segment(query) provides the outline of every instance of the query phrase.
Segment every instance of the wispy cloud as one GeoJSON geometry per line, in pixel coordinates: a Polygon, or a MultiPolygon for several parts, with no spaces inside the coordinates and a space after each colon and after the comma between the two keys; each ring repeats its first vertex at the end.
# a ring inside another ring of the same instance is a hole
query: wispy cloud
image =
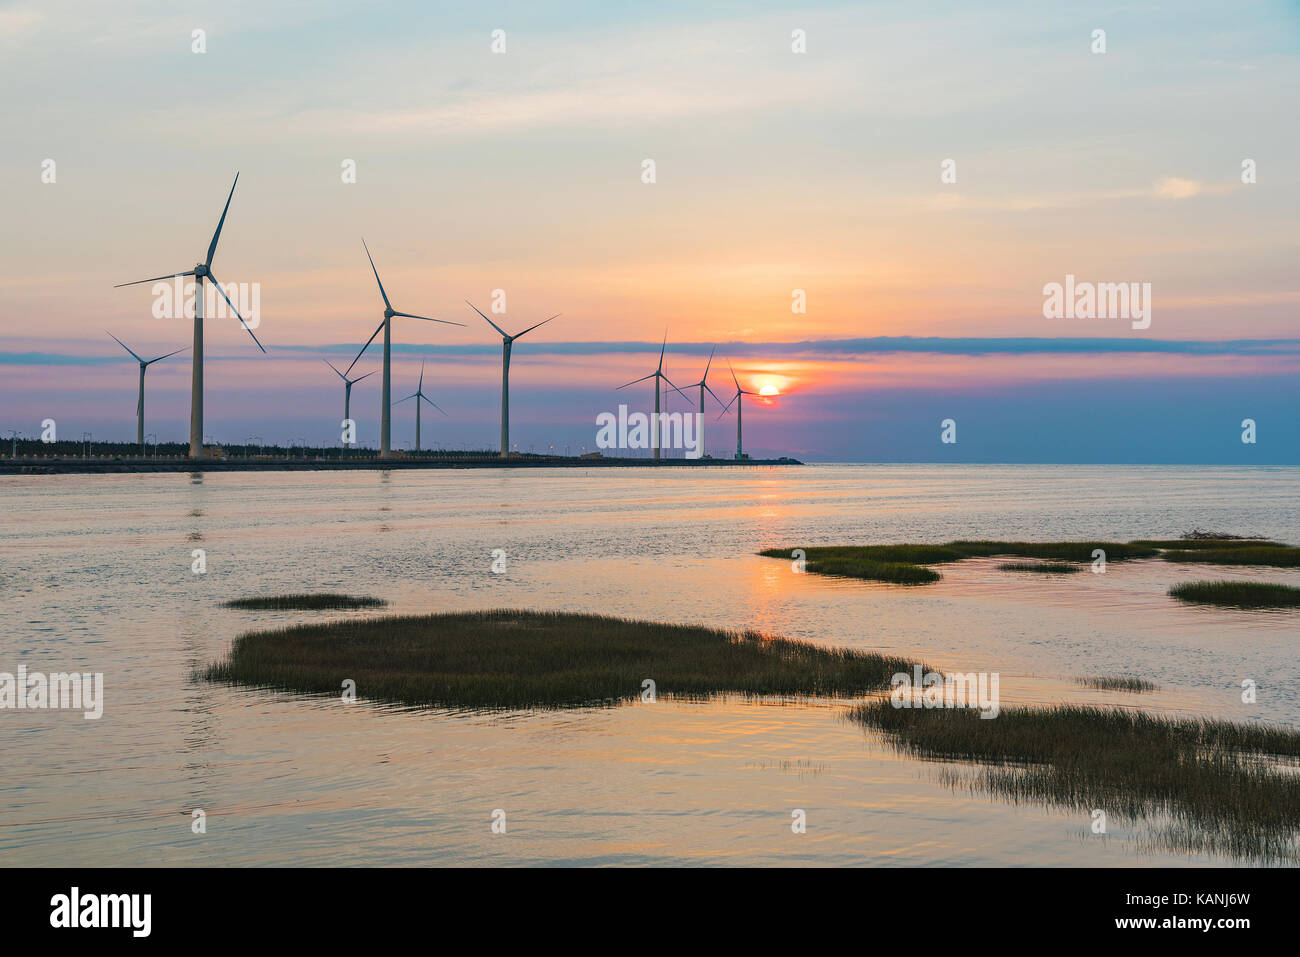
{"type": "Polygon", "coordinates": [[[978,196],[956,192],[939,192],[927,202],[930,207],[936,209],[998,210],[1024,212],[1052,209],[1085,208],[1101,203],[1140,200],[1160,201],[1189,199],[1197,196],[1226,193],[1238,188],[1242,185],[1234,182],[1212,183],[1192,178],[1164,177],[1149,186],[1033,195],[978,196]]]}

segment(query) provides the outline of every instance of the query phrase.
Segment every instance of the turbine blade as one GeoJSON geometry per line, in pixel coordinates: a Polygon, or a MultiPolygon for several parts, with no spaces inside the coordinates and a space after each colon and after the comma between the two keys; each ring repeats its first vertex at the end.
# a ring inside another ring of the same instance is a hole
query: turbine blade
{"type": "Polygon", "coordinates": [[[720,398],[716,396],[712,389],[706,384],[702,385],[706,391],[717,401],[720,406],[723,404],[720,398]]]}
{"type": "Polygon", "coordinates": [[[665,330],[665,334],[663,342],[661,346],[661,352],[657,369],[657,371],[661,371],[663,362],[664,354],[666,347],[666,342],[667,330],[665,330]]]}
{"type": "Polygon", "coordinates": [[[139,362],[146,362],[141,357],[128,347],[119,339],[110,332],[105,330],[110,336],[139,362]]]}
{"type": "Polygon", "coordinates": [[[145,364],[146,366],[178,354],[189,348],[190,347],[184,347],[175,351],[148,361],[145,364]]]}
{"type": "Polygon", "coordinates": [[[690,402],[690,397],[684,393],[664,374],[660,373],[660,377],[672,387],[676,391],[690,402]]]}
{"type": "Polygon", "coordinates": [[[347,380],[346,376],[335,367],[327,360],[322,360],[346,382],[347,380]]]}
{"type": "Polygon", "coordinates": [[[355,364],[365,352],[378,334],[383,328],[386,320],[381,322],[375,331],[363,346],[346,371],[349,373],[355,364]]]}
{"type": "Polygon", "coordinates": [[[152,282],[156,282],[173,278],[194,276],[194,270],[189,271],[173,274],[120,284],[116,284],[113,288],[121,288],[127,286],[152,282]]]}
{"type": "Polygon", "coordinates": [[[448,414],[443,410],[435,403],[430,399],[428,397],[421,394],[420,398],[422,398],[436,409],[445,416],[448,414]]]}
{"type": "Polygon", "coordinates": [[[369,376],[375,374],[375,371],[372,371],[360,376],[355,379],[351,380],[353,384],[360,381],[369,376]]]}
{"type": "Polygon", "coordinates": [[[422,360],[420,373],[418,383],[417,390],[417,394],[422,393],[422,385],[423,373],[425,364],[425,360],[422,360]]]}
{"type": "Polygon", "coordinates": [[[239,320],[241,324],[250,335],[263,353],[267,352],[255,335],[252,330],[242,318],[238,311],[227,295],[222,285],[209,270],[209,278],[239,320]]]}
{"type": "Polygon", "coordinates": [[[485,314],[469,301],[469,300],[465,300],[467,304],[495,329],[500,334],[506,339],[512,338],[498,326],[485,314]]]}
{"type": "Polygon", "coordinates": [[[627,388],[627,387],[644,381],[656,377],[657,373],[652,373],[639,379],[638,379],[616,388],[620,389],[627,388]]]}
{"type": "Polygon", "coordinates": [[[210,268],[214,257],[219,238],[233,195],[238,179],[238,171],[236,176],[222,214],[209,247],[206,260],[206,265],[210,268]]]}
{"type": "Polygon", "coordinates": [[[244,324],[241,318],[241,323],[250,336],[263,354],[266,354],[266,350],[257,338],[250,327],[245,322],[244,324]]]}
{"type": "Polygon", "coordinates": [[[728,366],[733,378],[733,382],[739,392],[740,388],[733,366],[729,360],[728,366]]]}
{"type": "Polygon", "coordinates": [[[394,311],[394,315],[403,317],[419,319],[427,321],[431,321],[463,327],[464,324],[456,322],[431,318],[417,315],[394,311]]]}
{"type": "Polygon", "coordinates": [[[381,281],[379,278],[373,259],[363,238],[363,246],[365,249],[377,282],[379,286],[386,308],[391,309],[391,305],[389,301],[381,281]]]}
{"type": "Polygon", "coordinates": [[[732,404],[734,404],[739,397],[739,392],[737,395],[733,397],[731,401],[727,403],[722,412],[718,417],[719,420],[726,415],[730,408],[732,404]]]}
{"type": "Polygon", "coordinates": [[[391,404],[395,405],[413,398],[417,398],[417,394],[413,394],[395,401],[391,404]]]}
{"type": "Polygon", "coordinates": [[[709,370],[711,366],[711,362],[715,352],[716,352],[716,346],[715,344],[711,350],[704,375],[702,378],[702,382],[706,381],[709,370]]]}
{"type": "Polygon", "coordinates": [[[515,335],[513,338],[517,339],[523,336],[537,328],[556,318],[562,314],[557,314],[515,335]]]}

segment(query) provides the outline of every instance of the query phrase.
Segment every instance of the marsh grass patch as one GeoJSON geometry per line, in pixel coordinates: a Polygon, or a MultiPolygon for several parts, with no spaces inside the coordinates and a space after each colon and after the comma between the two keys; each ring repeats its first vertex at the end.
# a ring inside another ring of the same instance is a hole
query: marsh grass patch
{"type": "Polygon", "coordinates": [[[1300,548],[1283,545],[1265,545],[1252,544],[1225,548],[1206,548],[1169,550],[1162,553],[1163,560],[1178,563],[1195,563],[1249,566],[1300,567],[1300,548]]]}
{"type": "MultiPolygon", "coordinates": [[[[905,585],[929,584],[941,580],[942,574],[929,567],[979,557],[1033,558],[1040,562],[1008,562],[998,565],[999,570],[1051,574],[1069,574],[1094,561],[1094,552],[1101,549],[1108,564],[1137,559],[1161,558],[1171,562],[1198,562],[1229,565],[1267,565],[1300,568],[1300,549],[1265,539],[1240,537],[1224,533],[1193,531],[1178,539],[1133,541],[1125,543],[1100,541],[1036,542],[985,540],[959,540],[940,545],[906,544],[847,546],[799,546],[805,557],[805,571],[817,574],[858,578],[905,585]]],[[[766,557],[790,559],[795,548],[766,548],[757,554],[766,557]]]]}
{"type": "Polygon", "coordinates": [[[1277,608],[1300,607],[1300,587],[1276,583],[1227,581],[1204,581],[1179,584],[1168,590],[1169,595],[1183,602],[1242,608],[1277,608]]]}
{"type": "Polygon", "coordinates": [[[237,637],[227,658],[202,672],[207,680],[316,694],[339,694],[343,680],[354,679],[358,697],[416,706],[515,709],[610,705],[639,698],[645,678],[653,679],[658,697],[707,698],[730,692],[750,696],[856,696],[885,689],[894,673],[911,671],[914,662],[864,651],[828,648],[751,631],[732,632],[690,625],[675,625],[596,615],[502,609],[476,612],[355,619],[252,632],[237,637]]]}
{"type": "Polygon", "coordinates": [[[1069,574],[1081,571],[1080,566],[1063,562],[1040,562],[1036,563],[1024,562],[1016,562],[1014,563],[1002,563],[997,566],[999,570],[1013,572],[1026,572],[1050,574],[1069,574]]]}
{"type": "Polygon", "coordinates": [[[223,607],[245,610],[315,610],[372,608],[385,606],[387,602],[379,598],[332,593],[301,593],[254,597],[233,600],[223,603],[223,607]]]}
{"type": "MultiPolygon", "coordinates": [[[[857,578],[906,585],[928,584],[941,580],[942,574],[927,566],[957,562],[968,558],[1001,556],[1039,559],[1059,563],[1087,563],[1093,561],[1093,552],[1099,548],[1105,551],[1108,561],[1122,561],[1134,558],[1148,558],[1159,554],[1155,548],[1134,543],[1092,542],[1068,542],[1046,543],[972,540],[962,540],[941,545],[901,544],[853,546],[799,546],[805,554],[805,571],[817,574],[857,578]]],[[[791,559],[794,548],[766,548],[757,554],[765,557],[791,559]]],[[[1014,570],[1041,571],[1046,569],[1027,565],[1014,570]]]]}
{"type": "Polygon", "coordinates": [[[1132,676],[1110,675],[1101,676],[1079,676],[1074,679],[1078,684],[1100,690],[1140,693],[1150,692],[1158,690],[1159,686],[1155,683],[1148,680],[1132,676]]]}
{"type": "Polygon", "coordinates": [[[940,776],[948,786],[986,793],[1014,804],[1030,802],[1088,813],[1093,809],[1155,827],[1155,842],[1166,847],[1268,861],[1296,859],[1300,827],[1300,732],[1287,728],[1208,720],[1170,718],[1124,709],[1065,705],[1047,708],[1005,708],[994,720],[982,720],[976,711],[965,709],[897,709],[886,699],[854,707],[850,717],[879,732],[899,751],[930,759],[976,764],[976,772],[948,769],[940,776]]]}

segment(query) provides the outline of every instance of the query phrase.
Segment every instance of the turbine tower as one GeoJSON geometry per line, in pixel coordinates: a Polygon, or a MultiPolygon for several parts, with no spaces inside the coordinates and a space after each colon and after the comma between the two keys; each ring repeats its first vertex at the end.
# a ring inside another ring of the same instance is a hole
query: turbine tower
{"type": "Polygon", "coordinates": [[[720,406],[724,405],[721,401],[707,384],[707,376],[711,367],[711,361],[716,350],[716,345],[711,351],[709,359],[704,374],[700,380],[696,383],[686,384],[687,388],[699,387],[699,407],[698,411],[702,415],[704,411],[705,402],[704,397],[706,391],[717,401],[720,406]]]}
{"type": "Polygon", "coordinates": [[[506,333],[485,314],[466,299],[467,304],[495,329],[502,337],[503,342],[500,453],[500,457],[505,458],[509,452],[509,369],[513,342],[560,315],[559,313],[513,336],[506,333]]]}
{"type": "Polygon", "coordinates": [[[345,386],[345,395],[344,420],[350,419],[350,394],[352,386],[370,375],[374,374],[374,372],[369,372],[354,379],[349,379],[345,374],[341,372],[327,360],[322,360],[343,379],[345,386]]]}
{"type": "Polygon", "coordinates": [[[383,320],[348,368],[349,372],[381,330],[384,334],[383,345],[381,412],[381,435],[380,458],[390,457],[391,340],[391,319],[395,316],[418,319],[463,327],[464,324],[399,312],[393,309],[380,280],[373,259],[363,238],[363,243],[385,305],[383,320]]]}
{"type": "Polygon", "coordinates": [[[742,456],[742,429],[743,395],[758,395],[759,393],[741,389],[734,371],[729,361],[728,365],[731,372],[736,389],[736,393],[718,418],[723,418],[733,402],[737,404],[737,444],[736,459],[740,460],[742,456]]]}
{"type": "Polygon", "coordinates": [[[651,432],[654,452],[653,459],[660,460],[660,426],[659,422],[660,408],[660,391],[659,380],[661,379],[689,401],[689,397],[674,385],[662,371],[664,355],[666,348],[666,330],[657,369],[652,373],[617,388],[622,389],[649,379],[654,379],[654,417],[651,432]]]}
{"type": "Polygon", "coordinates": [[[137,412],[137,442],[141,447],[142,453],[144,446],[144,395],[145,373],[148,366],[158,361],[175,355],[184,350],[183,348],[151,360],[144,360],[115,336],[111,333],[107,333],[139,363],[139,382],[137,412]]]}
{"type": "Polygon", "coordinates": [[[422,383],[424,367],[424,361],[422,360],[419,382],[416,393],[399,400],[396,404],[412,399],[416,399],[416,433],[415,450],[418,454],[421,449],[421,408],[419,400],[423,399],[445,416],[446,412],[439,407],[428,397],[422,393],[422,383]]]}
{"type": "Polygon", "coordinates": [[[265,355],[266,350],[239,314],[220,283],[212,273],[211,267],[220,235],[238,179],[238,172],[208,249],[206,260],[198,264],[190,271],[116,285],[115,288],[191,276],[195,277],[195,312],[193,328],[192,385],[190,427],[190,458],[201,458],[203,453],[203,328],[204,278],[210,280],[261,350],[265,355]]]}

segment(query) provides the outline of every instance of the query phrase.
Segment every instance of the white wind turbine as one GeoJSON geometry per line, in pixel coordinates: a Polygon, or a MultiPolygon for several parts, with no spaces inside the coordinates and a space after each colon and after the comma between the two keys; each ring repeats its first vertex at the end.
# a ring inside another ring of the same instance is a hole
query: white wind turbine
{"type": "Polygon", "coordinates": [[[660,393],[659,380],[661,379],[689,401],[689,397],[674,385],[662,371],[664,355],[666,348],[666,331],[657,368],[653,373],[618,387],[622,389],[649,379],[654,379],[654,417],[651,433],[654,452],[653,459],[660,460],[660,428],[659,424],[660,406],[660,393]]]}
{"type": "Polygon", "coordinates": [[[719,419],[723,417],[730,408],[732,403],[737,403],[737,443],[736,460],[742,459],[742,429],[743,395],[759,395],[759,393],[741,389],[730,362],[728,364],[736,389],[736,393],[724,409],[719,419]]]}
{"type": "Polygon", "coordinates": [[[418,387],[417,392],[401,399],[395,405],[410,399],[416,399],[416,427],[415,450],[417,454],[421,449],[421,411],[420,398],[427,402],[446,417],[446,413],[422,392],[422,383],[424,367],[424,361],[422,360],[418,387]]]}
{"type": "Polygon", "coordinates": [[[363,243],[385,305],[384,318],[348,368],[349,372],[381,330],[384,334],[383,345],[381,412],[381,437],[380,458],[390,457],[391,347],[391,318],[397,316],[430,321],[464,327],[462,323],[436,319],[395,311],[392,307],[367,246],[363,238],[363,243]]]}
{"type": "Polygon", "coordinates": [[[723,406],[722,402],[707,384],[707,378],[711,365],[711,361],[716,350],[716,345],[711,351],[703,376],[697,383],[691,383],[684,386],[687,388],[699,387],[699,413],[703,415],[705,403],[704,396],[706,391],[718,402],[719,406],[723,406]]]}
{"type": "Polygon", "coordinates": [[[509,450],[509,371],[513,342],[537,328],[558,317],[559,313],[513,336],[508,334],[498,326],[485,314],[466,299],[467,304],[496,330],[502,337],[503,342],[502,363],[502,389],[501,412],[500,457],[507,457],[509,450]]]}
{"type": "Polygon", "coordinates": [[[203,453],[203,331],[204,279],[210,280],[263,353],[265,349],[239,313],[212,272],[211,267],[220,235],[238,179],[238,172],[208,249],[206,260],[195,265],[192,270],[118,285],[114,288],[191,276],[195,277],[195,312],[193,328],[192,383],[190,437],[190,458],[201,458],[203,453]]]}
{"type": "Polygon", "coordinates": [[[144,397],[145,373],[148,366],[163,359],[173,356],[185,350],[183,348],[150,360],[144,360],[124,343],[110,332],[109,335],[139,363],[139,380],[137,414],[137,442],[143,452],[144,444],[144,397]]]}
{"type": "Polygon", "coordinates": [[[350,395],[352,386],[370,375],[374,374],[374,371],[369,372],[354,379],[349,379],[346,374],[340,371],[327,360],[323,360],[343,381],[345,385],[345,400],[344,421],[350,419],[350,395]]]}

